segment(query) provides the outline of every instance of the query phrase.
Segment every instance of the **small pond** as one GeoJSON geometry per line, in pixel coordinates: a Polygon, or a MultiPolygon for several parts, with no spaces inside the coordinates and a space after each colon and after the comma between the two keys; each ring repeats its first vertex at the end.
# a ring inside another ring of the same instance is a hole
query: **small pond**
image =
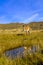
{"type": "Polygon", "coordinates": [[[26,51],[26,54],[28,51],[29,54],[33,54],[38,52],[38,50],[37,46],[32,46],[31,48],[26,50],[23,48],[25,47],[16,48],[18,49],[9,50],[5,52],[4,53],[5,56],[12,58],[14,58],[18,56],[22,57],[24,52],[25,50],[26,51]]]}
{"type": "Polygon", "coordinates": [[[24,51],[24,47],[22,47],[15,49],[6,51],[4,54],[6,56],[12,58],[14,58],[18,56],[22,56],[24,51]]]}

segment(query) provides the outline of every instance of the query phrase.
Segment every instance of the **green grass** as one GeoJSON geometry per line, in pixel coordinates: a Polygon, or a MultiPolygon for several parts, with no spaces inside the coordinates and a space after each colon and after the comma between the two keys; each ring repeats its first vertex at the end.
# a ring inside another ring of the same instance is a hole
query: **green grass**
{"type": "Polygon", "coordinates": [[[32,33],[27,35],[25,34],[0,34],[0,65],[37,65],[37,64],[41,65],[42,62],[43,64],[43,55],[39,53],[38,53],[34,55],[30,55],[28,54],[26,55],[22,58],[18,57],[14,59],[13,60],[6,57],[2,55],[4,51],[5,52],[7,50],[9,50],[14,49],[19,47],[26,46],[28,47],[34,45],[39,44],[41,49],[43,49],[43,32],[34,32],[32,33]]]}
{"type": "Polygon", "coordinates": [[[25,56],[21,58],[22,57],[18,57],[14,59],[10,59],[4,56],[3,55],[0,59],[0,65],[42,65],[43,61],[43,55],[39,54],[31,55],[27,54],[29,55],[25,55],[25,56]]]}
{"type": "Polygon", "coordinates": [[[0,34],[0,54],[7,50],[13,49],[14,47],[14,49],[20,47],[24,46],[28,46],[32,45],[39,44],[42,49],[43,47],[43,32],[35,32],[27,35],[25,34],[0,34]]]}

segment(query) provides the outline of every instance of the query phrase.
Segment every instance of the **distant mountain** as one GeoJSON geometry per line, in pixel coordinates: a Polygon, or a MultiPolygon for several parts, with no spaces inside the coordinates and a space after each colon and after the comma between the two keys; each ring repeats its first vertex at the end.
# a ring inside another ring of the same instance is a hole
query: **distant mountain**
{"type": "MultiPolygon", "coordinates": [[[[17,28],[15,29],[19,28],[23,28],[23,25],[25,25],[24,23],[11,23],[7,24],[0,24],[0,29],[4,29],[2,30],[7,29],[14,29],[17,28]]],[[[28,25],[34,30],[38,29],[40,29],[38,30],[43,29],[43,22],[31,22],[27,24],[28,25]]]]}
{"type": "Polygon", "coordinates": [[[23,27],[23,23],[10,23],[8,24],[0,24],[0,29],[4,29],[2,30],[7,29],[16,29],[14,28],[18,29],[16,28],[22,28],[23,27]]]}

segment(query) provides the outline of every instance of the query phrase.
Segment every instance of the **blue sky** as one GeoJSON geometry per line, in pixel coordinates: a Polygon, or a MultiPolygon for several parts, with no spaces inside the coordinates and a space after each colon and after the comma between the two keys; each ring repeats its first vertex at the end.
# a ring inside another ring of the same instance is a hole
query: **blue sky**
{"type": "Polygon", "coordinates": [[[0,23],[7,23],[14,22],[27,23],[34,21],[43,21],[43,0],[0,0],[0,23]]]}

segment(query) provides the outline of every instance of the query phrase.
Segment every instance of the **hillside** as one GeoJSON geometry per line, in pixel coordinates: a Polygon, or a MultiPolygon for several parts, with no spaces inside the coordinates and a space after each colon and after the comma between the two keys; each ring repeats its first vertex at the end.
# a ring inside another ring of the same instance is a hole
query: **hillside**
{"type": "Polygon", "coordinates": [[[0,29],[4,29],[2,30],[7,29],[14,29],[17,28],[15,29],[23,27],[23,24],[21,23],[10,23],[8,24],[0,24],[0,29]]]}
{"type": "Polygon", "coordinates": [[[29,26],[34,30],[41,30],[42,29],[43,31],[43,22],[33,22],[29,23],[29,26]]]}
{"type": "MultiPolygon", "coordinates": [[[[23,23],[10,23],[8,24],[0,24],[0,29],[4,29],[2,30],[7,29],[12,29],[23,28],[23,25],[26,25],[23,23]]],[[[29,25],[33,30],[37,30],[38,28],[38,30],[43,29],[43,22],[33,22],[26,24],[29,25]]]]}

